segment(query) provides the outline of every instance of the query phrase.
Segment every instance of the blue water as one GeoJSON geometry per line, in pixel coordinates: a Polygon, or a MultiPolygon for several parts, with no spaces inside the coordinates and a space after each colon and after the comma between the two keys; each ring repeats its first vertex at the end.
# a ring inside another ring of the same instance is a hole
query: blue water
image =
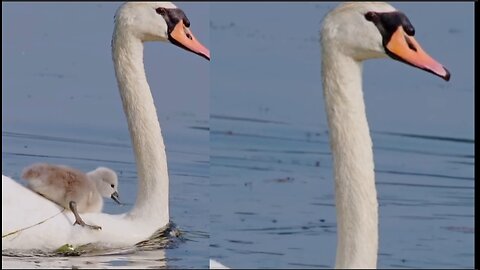
{"type": "MultiPolygon", "coordinates": [[[[169,165],[171,219],[184,234],[182,239],[165,249],[98,256],[62,257],[20,257],[2,256],[2,264],[21,267],[137,267],[206,268],[210,256],[230,266],[249,268],[328,268],[333,267],[336,247],[336,229],[331,156],[320,76],[319,33],[321,18],[338,3],[251,3],[178,3],[190,19],[195,36],[213,52],[211,62],[167,44],[146,44],[145,63],[165,141],[169,165]]],[[[447,67],[452,73],[451,82],[445,82],[430,74],[394,61],[384,59],[367,62],[364,67],[364,83],[367,112],[373,139],[377,185],[380,207],[380,241],[378,266],[388,268],[473,268],[474,127],[473,122],[473,3],[394,3],[395,7],[405,12],[416,29],[416,39],[427,52],[447,67]]],[[[137,176],[129,135],[115,80],[110,50],[113,15],[120,3],[2,3],[2,173],[17,179],[22,168],[36,161],[66,164],[88,172],[100,165],[111,167],[119,173],[122,207],[106,200],[105,213],[127,212],[135,201],[137,176]]]]}

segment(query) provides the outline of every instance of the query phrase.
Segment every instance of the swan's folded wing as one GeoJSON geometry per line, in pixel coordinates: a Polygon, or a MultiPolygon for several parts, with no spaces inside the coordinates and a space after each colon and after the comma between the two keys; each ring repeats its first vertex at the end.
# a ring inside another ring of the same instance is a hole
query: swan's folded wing
{"type": "Polygon", "coordinates": [[[71,232],[70,230],[60,230],[59,227],[65,228],[67,225],[71,228],[72,224],[70,216],[62,213],[63,208],[37,194],[26,188],[10,178],[2,175],[2,250],[7,249],[22,249],[37,248],[54,249],[64,244],[71,232]]]}

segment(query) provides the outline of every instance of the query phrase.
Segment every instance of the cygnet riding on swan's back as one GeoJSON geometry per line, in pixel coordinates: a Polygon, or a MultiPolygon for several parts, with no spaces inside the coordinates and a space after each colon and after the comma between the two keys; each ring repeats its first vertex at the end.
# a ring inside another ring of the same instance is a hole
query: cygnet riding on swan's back
{"type": "MultiPolygon", "coordinates": [[[[337,217],[337,245],[336,268],[376,268],[378,248],[378,203],[376,194],[372,145],[365,109],[362,86],[362,62],[367,59],[389,57],[434,74],[448,81],[451,75],[442,65],[430,57],[420,46],[414,38],[415,31],[407,16],[387,3],[377,2],[354,2],[340,5],[325,16],[321,30],[322,80],[334,166],[335,194],[337,217]]],[[[225,266],[214,260],[210,260],[211,268],[225,268],[225,266]]]]}
{"type": "Polygon", "coordinates": [[[104,167],[100,167],[86,174],[76,169],[67,166],[38,163],[29,166],[23,170],[22,176],[28,183],[29,188],[63,207],[72,211],[76,219],[74,225],[77,224],[94,229],[101,229],[101,226],[86,224],[81,218],[79,214],[88,212],[97,213],[101,212],[103,205],[103,200],[102,196],[111,198],[120,205],[118,190],[118,179],[116,174],[113,170],[104,167]]]}
{"type": "MultiPolygon", "coordinates": [[[[116,78],[128,125],[137,167],[138,183],[137,199],[133,207],[129,212],[117,216],[104,213],[86,213],[81,216],[88,223],[102,225],[102,230],[92,230],[72,225],[74,217],[69,210],[57,216],[61,207],[24,187],[8,177],[2,175],[2,249],[55,249],[65,244],[79,245],[95,242],[105,243],[111,246],[128,246],[144,240],[169,223],[169,183],[166,153],[153,99],[146,77],[143,61],[144,42],[151,41],[168,42],[210,60],[210,52],[194,36],[189,28],[191,24],[183,11],[170,2],[128,2],[121,5],[115,15],[115,23],[112,41],[112,52],[116,78]]],[[[187,77],[188,67],[181,67],[180,71],[187,77]]],[[[170,69],[176,65],[168,65],[170,69]]]]}

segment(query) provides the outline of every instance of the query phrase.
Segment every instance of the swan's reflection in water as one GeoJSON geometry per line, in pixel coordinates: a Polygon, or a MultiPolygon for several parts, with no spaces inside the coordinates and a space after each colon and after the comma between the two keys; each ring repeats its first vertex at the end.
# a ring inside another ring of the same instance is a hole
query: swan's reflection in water
{"type": "Polygon", "coordinates": [[[118,268],[167,268],[167,262],[164,249],[157,250],[143,251],[132,253],[127,253],[123,255],[119,254],[113,254],[97,256],[56,257],[40,257],[36,256],[28,257],[23,257],[22,260],[18,260],[18,257],[2,257],[2,268],[55,268],[109,268],[113,267],[118,268]]]}
{"type": "Polygon", "coordinates": [[[172,222],[167,226],[160,229],[156,232],[147,240],[139,242],[134,247],[113,248],[100,244],[90,244],[84,245],[70,251],[66,252],[66,248],[61,252],[47,252],[39,250],[6,250],[2,251],[2,268],[103,268],[167,268],[166,249],[174,247],[180,242],[186,240],[183,236],[183,234],[172,222]]]}

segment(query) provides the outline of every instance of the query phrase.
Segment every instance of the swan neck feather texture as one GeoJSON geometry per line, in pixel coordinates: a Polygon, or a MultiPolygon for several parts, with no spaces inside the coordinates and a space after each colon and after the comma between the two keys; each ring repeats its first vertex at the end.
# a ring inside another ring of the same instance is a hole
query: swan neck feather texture
{"type": "Polygon", "coordinates": [[[126,216],[134,219],[143,218],[151,220],[162,226],[169,222],[169,181],[165,147],[152,95],[146,77],[143,60],[144,43],[126,28],[122,31],[122,27],[116,26],[113,34],[112,45],[113,62],[118,85],[127,121],[136,162],[139,183],[136,202],[134,207],[126,216]]]}
{"type": "Polygon", "coordinates": [[[375,184],[372,144],[365,109],[362,87],[362,63],[338,51],[337,47],[322,41],[322,78],[330,136],[330,140],[334,165],[335,191],[338,233],[336,268],[376,268],[378,247],[378,205],[375,184]]]}

